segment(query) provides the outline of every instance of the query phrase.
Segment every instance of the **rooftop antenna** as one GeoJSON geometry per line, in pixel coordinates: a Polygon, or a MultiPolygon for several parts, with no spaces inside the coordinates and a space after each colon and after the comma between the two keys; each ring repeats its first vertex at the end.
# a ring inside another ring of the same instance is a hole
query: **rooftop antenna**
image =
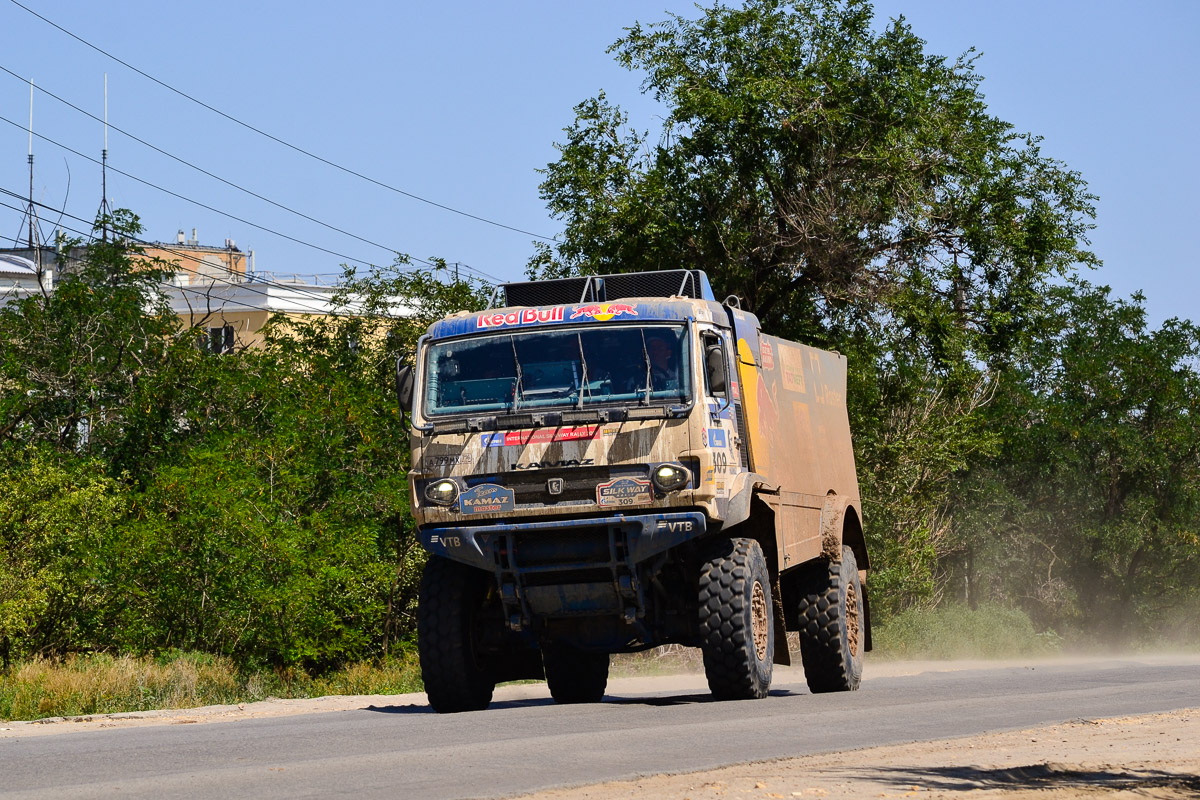
{"type": "Polygon", "coordinates": [[[102,201],[98,213],[101,220],[101,226],[102,241],[107,241],[108,235],[108,224],[111,211],[107,197],[106,180],[106,170],[108,143],[108,104],[107,73],[104,73],[104,147],[102,151],[102,201]]]}
{"type": "Polygon", "coordinates": [[[36,230],[37,226],[36,205],[34,199],[34,167],[33,138],[33,104],[34,86],[30,78],[30,100],[28,160],[29,172],[29,195],[25,215],[28,219],[28,247],[32,250],[38,247],[36,230]]]}

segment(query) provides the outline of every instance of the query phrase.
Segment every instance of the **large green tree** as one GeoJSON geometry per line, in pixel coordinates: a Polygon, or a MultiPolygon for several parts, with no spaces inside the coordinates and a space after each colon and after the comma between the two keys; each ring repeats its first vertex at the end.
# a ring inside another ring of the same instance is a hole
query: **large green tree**
{"type": "Polygon", "coordinates": [[[643,89],[664,106],[662,128],[641,133],[603,93],[581,103],[541,187],[542,196],[565,227],[556,245],[539,248],[529,264],[533,276],[689,267],[706,269],[719,295],[736,294],[772,333],[840,350],[851,358],[850,399],[866,513],[877,556],[881,611],[937,597],[943,575],[939,561],[951,546],[952,476],[998,446],[999,434],[981,416],[1004,369],[1020,360],[1048,310],[1043,298],[1053,281],[1097,260],[1086,248],[1094,202],[1080,176],[1041,152],[1039,141],[988,112],[971,52],[952,60],[926,53],[925,44],[902,18],[877,27],[866,0],[749,0],[736,7],[717,2],[694,19],[678,16],[650,25],[635,24],[610,50],[621,65],[644,74],[643,89]]]}
{"type": "Polygon", "coordinates": [[[536,273],[595,272],[691,267],[706,269],[719,292],[737,293],[767,328],[780,334],[827,341],[838,307],[857,306],[857,318],[886,307],[897,322],[920,333],[935,357],[956,360],[965,346],[958,333],[972,331],[971,349],[1002,358],[1025,327],[1028,307],[1048,277],[1094,261],[1084,238],[1093,216],[1092,199],[1079,176],[1041,153],[1037,139],[988,113],[971,54],[951,60],[926,53],[924,43],[901,18],[877,32],[866,0],[749,0],[741,8],[715,4],[695,20],[677,16],[652,25],[635,24],[611,49],[620,64],[645,76],[643,88],[665,107],[664,123],[655,136],[629,128],[627,115],[602,94],[579,105],[557,161],[547,166],[541,194],[565,228],[557,246],[540,250],[530,265],[536,273]]]}

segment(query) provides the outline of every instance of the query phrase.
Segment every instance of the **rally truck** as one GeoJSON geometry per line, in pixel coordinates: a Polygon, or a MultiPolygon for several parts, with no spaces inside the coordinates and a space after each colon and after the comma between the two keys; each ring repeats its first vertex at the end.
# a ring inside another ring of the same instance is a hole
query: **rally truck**
{"type": "Polygon", "coordinates": [[[863,653],[871,647],[866,581],[869,568],[846,404],[846,357],[764,334],[734,296],[717,303],[706,275],[696,269],[502,284],[487,311],[453,313],[433,324],[419,342],[414,363],[397,365],[398,400],[411,421],[411,504],[421,544],[428,552],[418,597],[418,650],[428,701],[439,713],[486,709],[498,681],[544,678],[558,703],[599,702],[607,686],[610,655],[674,643],[701,648],[708,685],[718,699],[766,697],[774,663],[790,664],[786,631],[798,631],[805,678],[812,692],[854,690],[860,683],[863,653]]]}

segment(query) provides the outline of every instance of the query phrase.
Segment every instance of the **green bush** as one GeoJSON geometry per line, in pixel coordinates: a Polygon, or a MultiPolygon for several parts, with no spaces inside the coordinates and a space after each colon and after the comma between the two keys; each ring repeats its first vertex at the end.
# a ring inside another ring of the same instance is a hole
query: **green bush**
{"type": "Polygon", "coordinates": [[[1061,638],[1053,631],[1038,632],[1027,614],[1019,610],[993,605],[984,605],[974,610],[962,605],[951,605],[932,609],[910,609],[893,617],[874,631],[874,656],[899,659],[946,659],[969,658],[995,659],[1018,656],[1047,655],[1057,653],[1061,646],[1061,638]]]}

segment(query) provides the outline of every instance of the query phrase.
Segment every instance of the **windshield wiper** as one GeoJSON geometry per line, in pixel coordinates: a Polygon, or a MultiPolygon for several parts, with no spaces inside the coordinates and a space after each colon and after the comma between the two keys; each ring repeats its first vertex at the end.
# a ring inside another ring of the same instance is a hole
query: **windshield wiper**
{"type": "Polygon", "coordinates": [[[649,405],[652,388],[652,369],[647,348],[644,329],[640,329],[643,355],[646,369],[645,380],[645,396],[643,400],[643,405],[649,405]]]}
{"type": "Polygon", "coordinates": [[[577,340],[579,348],[581,371],[581,381],[576,409],[582,409],[584,402],[584,393],[586,390],[590,396],[590,388],[588,380],[588,372],[582,344],[581,333],[577,333],[577,340]]]}
{"type": "Polygon", "coordinates": [[[514,386],[513,405],[513,411],[518,410],[521,400],[523,392],[523,373],[517,353],[514,337],[510,335],[510,343],[512,347],[516,377],[516,382],[514,386]]]}

